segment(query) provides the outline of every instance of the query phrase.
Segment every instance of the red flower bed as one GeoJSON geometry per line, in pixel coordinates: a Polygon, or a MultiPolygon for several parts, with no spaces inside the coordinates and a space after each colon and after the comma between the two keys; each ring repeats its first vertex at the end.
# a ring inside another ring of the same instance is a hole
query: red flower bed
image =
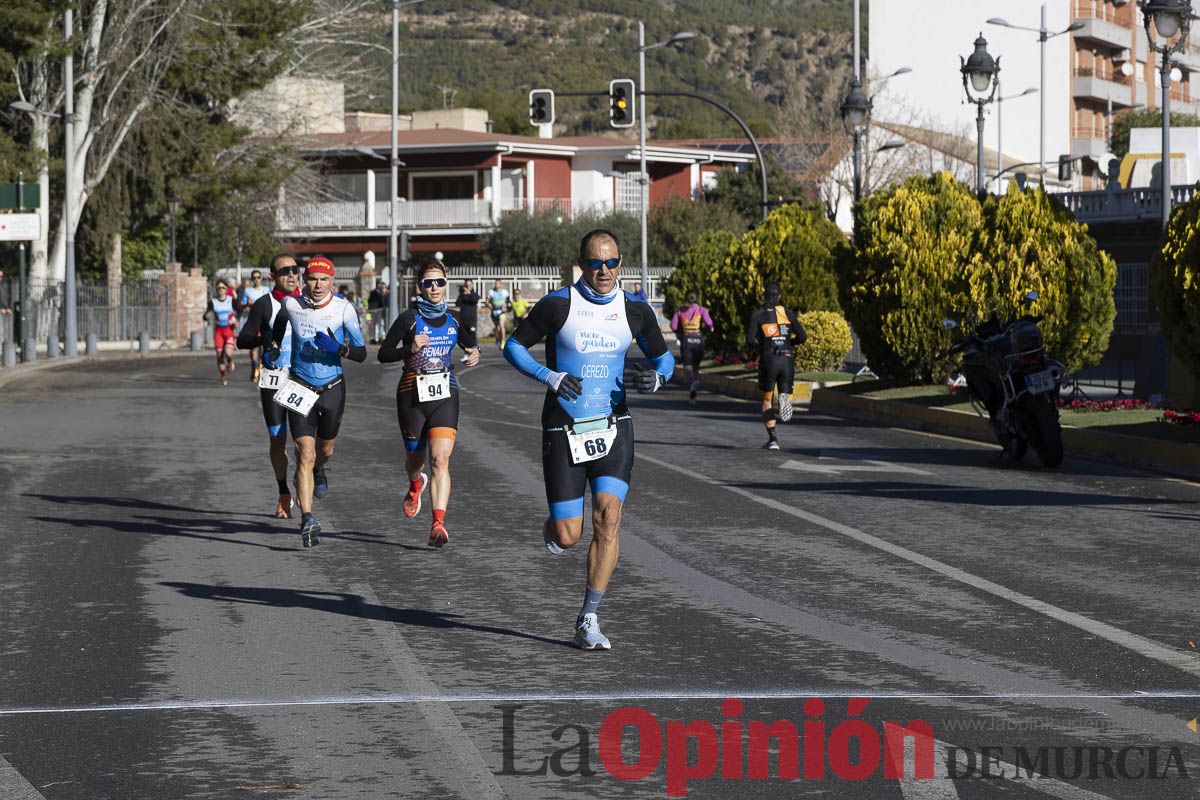
{"type": "Polygon", "coordinates": [[[1165,409],[1163,412],[1163,421],[1181,425],[1200,425],[1200,412],[1192,411],[1178,411],[1171,409],[1165,409]]]}
{"type": "Polygon", "coordinates": [[[1116,399],[1100,401],[1093,401],[1076,398],[1072,400],[1060,396],[1057,400],[1058,407],[1083,412],[1104,412],[1155,409],[1157,405],[1136,399],[1116,399]]]}

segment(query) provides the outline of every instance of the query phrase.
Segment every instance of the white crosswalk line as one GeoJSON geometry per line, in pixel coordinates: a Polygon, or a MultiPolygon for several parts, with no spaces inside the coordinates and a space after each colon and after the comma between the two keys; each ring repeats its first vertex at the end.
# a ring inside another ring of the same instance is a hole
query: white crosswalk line
{"type": "Polygon", "coordinates": [[[4,758],[0,756],[0,798],[7,800],[45,800],[44,796],[31,784],[4,758]]]}

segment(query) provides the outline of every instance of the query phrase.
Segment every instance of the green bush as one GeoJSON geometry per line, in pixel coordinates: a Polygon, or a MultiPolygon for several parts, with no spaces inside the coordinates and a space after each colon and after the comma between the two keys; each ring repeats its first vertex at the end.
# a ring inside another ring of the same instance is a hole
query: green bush
{"type": "Polygon", "coordinates": [[[703,234],[684,254],[679,265],[664,284],[664,312],[670,315],[685,302],[687,292],[694,289],[698,292],[701,304],[709,308],[716,330],[706,338],[708,347],[717,352],[730,352],[740,349],[744,338],[745,317],[741,316],[740,293],[727,276],[729,254],[738,245],[738,237],[727,231],[711,231],[703,234]]]}
{"type": "Polygon", "coordinates": [[[1200,234],[1200,195],[1174,211],[1170,220],[1163,246],[1153,259],[1150,268],[1150,287],[1153,300],[1158,306],[1163,333],[1173,351],[1194,375],[1200,376],[1200,234]]]}
{"type": "Polygon", "coordinates": [[[742,295],[743,320],[760,304],[765,284],[773,282],[780,284],[784,305],[804,311],[839,311],[835,266],[836,254],[846,243],[837,225],[828,219],[820,207],[791,204],[776,209],[759,226],[746,234],[730,256],[730,280],[737,283],[742,295]]]}
{"type": "Polygon", "coordinates": [[[1084,224],[1078,223],[1064,207],[1040,189],[1021,192],[1014,184],[1002,198],[988,200],[985,206],[986,221],[980,243],[981,256],[969,277],[969,301],[979,308],[992,309],[1004,320],[1031,308],[1022,300],[1029,290],[1036,290],[1040,297],[1031,310],[1045,317],[1040,326],[1048,353],[1074,370],[1099,363],[1106,349],[1116,316],[1114,297],[1116,266],[1111,257],[1100,250],[1084,224]]]}
{"type": "Polygon", "coordinates": [[[856,207],[854,252],[845,251],[838,264],[840,301],[873,370],[879,375],[905,380],[931,381],[944,367],[943,353],[950,343],[949,334],[944,332],[940,320],[965,309],[967,275],[976,251],[976,237],[984,222],[982,207],[970,190],[946,172],[928,177],[914,176],[897,187],[870,195],[856,207]]]}
{"type": "Polygon", "coordinates": [[[811,311],[797,316],[807,335],[805,343],[798,348],[796,354],[796,366],[798,371],[803,372],[833,371],[842,365],[852,346],[851,330],[845,319],[839,313],[827,311],[811,311]]]}
{"type": "Polygon", "coordinates": [[[899,186],[869,197],[856,208],[856,241],[838,262],[840,298],[874,372],[905,381],[931,381],[943,377],[950,364],[945,353],[951,339],[940,323],[947,317],[958,320],[994,311],[1003,318],[1031,308],[1021,300],[1031,288],[1041,294],[1031,313],[1044,315],[1043,329],[1049,354],[1074,370],[1097,363],[1106,349],[1115,316],[1113,293],[1116,265],[1096,244],[1085,227],[1040,189],[1024,192],[1013,185],[1004,197],[983,202],[947,172],[929,177],[914,177],[899,186]]]}

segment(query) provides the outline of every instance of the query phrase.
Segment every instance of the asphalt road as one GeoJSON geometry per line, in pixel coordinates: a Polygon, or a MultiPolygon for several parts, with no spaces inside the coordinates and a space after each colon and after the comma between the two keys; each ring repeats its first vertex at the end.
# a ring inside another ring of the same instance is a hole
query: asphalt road
{"type": "Polygon", "coordinates": [[[277,521],[260,411],[244,363],[224,389],[209,358],[97,365],[36,375],[0,389],[0,777],[0,798],[364,798],[759,797],[988,798],[1200,797],[1200,738],[1186,723],[1200,714],[1199,593],[1200,486],[1072,459],[1056,472],[996,463],[993,448],[802,414],[781,429],[782,453],[766,452],[754,405],[707,394],[694,409],[677,388],[633,400],[638,460],[623,525],[621,563],[600,611],[613,651],[587,654],[569,646],[583,585],[583,546],[553,558],[540,543],[545,510],[537,424],[542,392],[488,349],[483,366],[466,372],[446,550],[425,547],[430,517],[402,518],[402,448],[392,399],[399,371],[371,363],[349,369],[347,413],[318,517],[331,533],[314,550],[301,549],[295,521],[277,521]],[[914,720],[933,731],[932,779],[887,779],[877,744],[914,720]],[[803,778],[788,780],[788,765],[797,757],[803,778]]]}

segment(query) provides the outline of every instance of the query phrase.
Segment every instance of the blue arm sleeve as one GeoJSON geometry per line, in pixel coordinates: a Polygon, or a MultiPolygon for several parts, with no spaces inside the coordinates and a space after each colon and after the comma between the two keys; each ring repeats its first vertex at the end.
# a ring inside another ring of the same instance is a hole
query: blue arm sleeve
{"type": "Polygon", "coordinates": [[[528,349],[514,338],[510,337],[505,343],[503,351],[505,360],[523,374],[532,379],[544,383],[546,378],[552,371],[538,362],[533,358],[528,349]]]}

